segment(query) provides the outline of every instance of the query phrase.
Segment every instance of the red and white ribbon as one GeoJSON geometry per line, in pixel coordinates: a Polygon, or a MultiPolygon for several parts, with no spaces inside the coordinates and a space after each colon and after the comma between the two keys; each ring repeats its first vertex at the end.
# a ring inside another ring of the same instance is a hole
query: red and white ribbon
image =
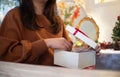
{"type": "Polygon", "coordinates": [[[79,32],[86,36],[87,37],[89,36],[82,31],[77,28],[74,28],[77,30],[72,34],[74,35],[78,34],[76,33],[79,32]]]}

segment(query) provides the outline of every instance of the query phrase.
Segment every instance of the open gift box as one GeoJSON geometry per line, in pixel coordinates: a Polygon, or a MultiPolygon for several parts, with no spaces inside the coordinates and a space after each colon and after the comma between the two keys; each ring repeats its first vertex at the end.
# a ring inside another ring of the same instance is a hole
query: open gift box
{"type": "Polygon", "coordinates": [[[76,51],[72,52],[59,50],[55,50],[54,55],[54,64],[57,65],[70,68],[81,68],[79,69],[84,68],[91,66],[94,66],[96,63],[96,55],[95,57],[96,52],[92,50],[91,50],[84,52],[74,52],[76,51]]]}
{"type": "MultiPolygon", "coordinates": [[[[81,50],[81,52],[73,51],[74,52],[70,51],[58,50],[55,50],[54,53],[54,64],[57,65],[70,68],[81,68],[79,69],[84,68],[91,66],[94,66],[96,63],[96,52],[94,50],[90,50],[82,52],[81,50]]],[[[94,49],[98,46],[97,45],[93,40],[88,37],[82,32],[81,32],[77,29],[74,28],[70,26],[66,26],[68,27],[66,29],[75,36],[83,41],[87,44],[94,49]]]]}

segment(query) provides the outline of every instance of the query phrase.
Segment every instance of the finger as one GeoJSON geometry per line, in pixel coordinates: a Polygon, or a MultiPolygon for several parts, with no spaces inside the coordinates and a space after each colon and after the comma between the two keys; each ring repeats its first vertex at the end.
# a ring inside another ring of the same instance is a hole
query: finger
{"type": "Polygon", "coordinates": [[[73,44],[73,42],[72,41],[67,41],[70,43],[71,43],[72,46],[73,44]]]}
{"type": "Polygon", "coordinates": [[[68,50],[67,46],[64,44],[60,44],[62,45],[58,47],[60,48],[55,48],[58,50],[66,50],[64,51],[68,50]]]}
{"type": "Polygon", "coordinates": [[[72,48],[72,44],[66,40],[65,41],[65,42],[69,50],[73,49],[72,48]]]}
{"type": "Polygon", "coordinates": [[[61,45],[61,48],[64,50],[70,50],[69,46],[64,40],[61,45]]]}
{"type": "Polygon", "coordinates": [[[71,47],[66,43],[64,43],[65,49],[68,51],[72,50],[71,49],[71,47]]]}
{"type": "Polygon", "coordinates": [[[100,46],[97,50],[96,48],[96,52],[99,52],[101,50],[100,46]]]}
{"type": "Polygon", "coordinates": [[[98,56],[99,56],[102,54],[100,53],[95,54],[98,56]]]}

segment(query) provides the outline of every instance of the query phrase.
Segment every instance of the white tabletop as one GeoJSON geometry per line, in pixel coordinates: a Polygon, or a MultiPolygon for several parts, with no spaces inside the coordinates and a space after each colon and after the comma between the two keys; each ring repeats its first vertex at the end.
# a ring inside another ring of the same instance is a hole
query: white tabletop
{"type": "Polygon", "coordinates": [[[103,49],[99,52],[106,54],[120,54],[120,50],[108,49],[103,49]]]}
{"type": "Polygon", "coordinates": [[[32,65],[24,64],[14,63],[4,62],[0,62],[0,77],[120,77],[120,71],[107,71],[103,70],[105,71],[97,70],[83,70],[81,69],[82,70],[75,69],[71,69],[59,67],[42,66],[38,65],[32,65]]]}

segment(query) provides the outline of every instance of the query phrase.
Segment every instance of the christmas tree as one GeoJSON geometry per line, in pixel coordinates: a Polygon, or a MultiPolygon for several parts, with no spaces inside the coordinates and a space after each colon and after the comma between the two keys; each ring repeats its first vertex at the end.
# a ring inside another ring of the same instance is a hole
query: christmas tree
{"type": "Polygon", "coordinates": [[[117,22],[115,23],[115,27],[113,28],[113,32],[112,37],[113,41],[120,41],[120,14],[117,18],[117,22]]]}

